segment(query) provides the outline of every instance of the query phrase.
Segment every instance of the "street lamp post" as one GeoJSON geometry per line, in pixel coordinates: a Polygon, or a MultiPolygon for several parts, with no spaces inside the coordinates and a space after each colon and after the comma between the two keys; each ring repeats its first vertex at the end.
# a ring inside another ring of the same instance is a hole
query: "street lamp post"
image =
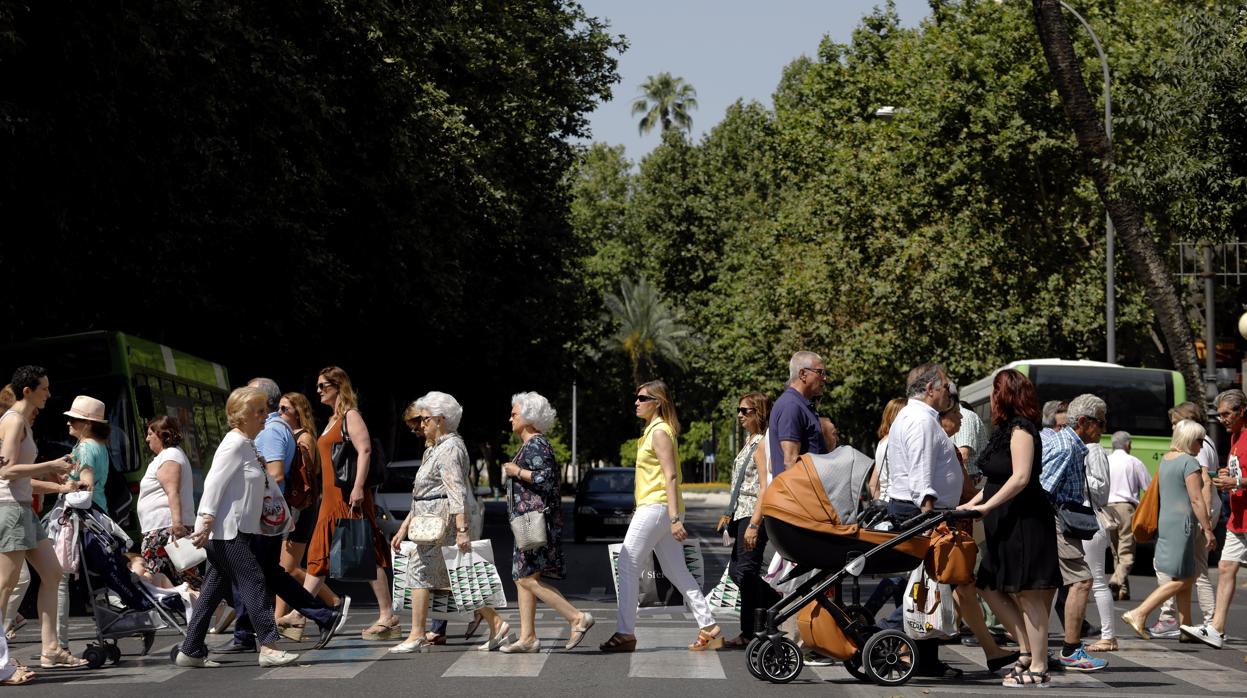
{"type": "MultiPolygon", "coordinates": [[[[1115,315],[1115,273],[1114,258],[1115,252],[1114,227],[1110,215],[1106,209],[1105,216],[1106,242],[1106,362],[1115,364],[1116,356],[1115,315]]],[[[1105,108],[1104,127],[1111,148],[1112,143],[1110,74],[1106,56],[1100,41],[1088,22],[1070,5],[1061,0],[1060,5],[1069,12],[1080,22],[1090,35],[1099,57],[1103,74],[1103,88],[1105,108]]]]}

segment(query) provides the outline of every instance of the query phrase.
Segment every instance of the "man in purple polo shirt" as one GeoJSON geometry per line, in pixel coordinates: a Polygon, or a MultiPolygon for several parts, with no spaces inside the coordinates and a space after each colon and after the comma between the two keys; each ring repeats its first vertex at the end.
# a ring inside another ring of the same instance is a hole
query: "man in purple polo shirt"
{"type": "Polygon", "coordinates": [[[790,358],[788,386],[773,404],[768,423],[768,446],[771,456],[771,470],[773,475],[777,475],[796,462],[800,455],[807,453],[820,454],[827,452],[820,427],[819,418],[811,401],[823,394],[826,375],[824,361],[819,355],[808,351],[798,351],[790,358]]]}

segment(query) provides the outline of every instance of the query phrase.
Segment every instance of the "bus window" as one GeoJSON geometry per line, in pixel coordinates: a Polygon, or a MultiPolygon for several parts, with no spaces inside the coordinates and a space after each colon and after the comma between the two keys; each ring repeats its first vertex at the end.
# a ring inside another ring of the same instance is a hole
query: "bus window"
{"type": "Polygon", "coordinates": [[[1166,435],[1171,431],[1167,412],[1174,403],[1173,385],[1170,373],[1163,371],[1125,368],[1099,369],[1093,367],[1057,366],[1035,364],[1030,367],[1030,376],[1036,387],[1040,404],[1050,400],[1070,400],[1080,394],[1091,393],[1105,400],[1108,406],[1108,424],[1106,433],[1122,430],[1138,435],[1166,435]]]}

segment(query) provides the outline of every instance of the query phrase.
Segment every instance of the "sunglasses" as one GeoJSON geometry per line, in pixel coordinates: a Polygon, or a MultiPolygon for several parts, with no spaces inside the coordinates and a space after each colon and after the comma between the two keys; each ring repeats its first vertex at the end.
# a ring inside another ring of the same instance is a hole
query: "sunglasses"
{"type": "Polygon", "coordinates": [[[337,387],[335,383],[329,382],[320,382],[316,384],[316,388],[317,392],[322,392],[332,387],[337,387]]]}
{"type": "Polygon", "coordinates": [[[741,407],[737,409],[738,415],[747,416],[753,414],[757,411],[756,408],[751,408],[741,407]]]}
{"type": "Polygon", "coordinates": [[[436,418],[441,415],[423,415],[419,417],[421,423],[423,423],[436,418]]]}
{"type": "Polygon", "coordinates": [[[284,414],[294,414],[296,410],[292,407],[284,405],[280,405],[278,409],[279,413],[284,414]]]}
{"type": "Polygon", "coordinates": [[[648,395],[639,394],[635,396],[635,402],[644,402],[657,401],[658,398],[648,395]]]}
{"type": "Polygon", "coordinates": [[[800,370],[810,371],[822,377],[826,378],[826,368],[804,368],[800,370]]]}
{"type": "Polygon", "coordinates": [[[1105,420],[1101,419],[1091,416],[1084,416],[1088,421],[1096,423],[1101,429],[1105,428],[1106,424],[1105,420]]]}

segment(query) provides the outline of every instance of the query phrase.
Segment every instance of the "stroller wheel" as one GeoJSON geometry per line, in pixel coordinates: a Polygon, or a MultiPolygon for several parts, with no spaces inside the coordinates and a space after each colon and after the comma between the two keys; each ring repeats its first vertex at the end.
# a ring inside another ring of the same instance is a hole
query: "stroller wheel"
{"type": "Polygon", "coordinates": [[[118,664],[121,658],[121,651],[118,645],[114,644],[105,646],[108,662],[115,665],[118,664]]]}
{"type": "Polygon", "coordinates": [[[799,675],[803,667],[803,660],[801,651],[795,643],[787,638],[783,638],[777,641],[768,641],[760,651],[759,662],[762,672],[767,680],[773,683],[782,684],[790,682],[799,675]]]}
{"type": "Polygon", "coordinates": [[[761,666],[761,652],[766,645],[770,643],[769,639],[754,637],[747,646],[745,652],[747,660],[747,667],[750,674],[755,678],[761,680],[765,679],[761,666]]]}
{"type": "Polygon", "coordinates": [[[879,685],[896,686],[906,683],[915,673],[917,665],[917,649],[914,641],[902,632],[890,629],[881,631],[871,636],[862,649],[862,667],[868,678],[879,685]]]}
{"type": "Polygon", "coordinates": [[[86,660],[89,668],[96,669],[102,666],[107,661],[107,653],[105,648],[95,645],[89,645],[82,654],[82,658],[86,660]]]}
{"type": "Polygon", "coordinates": [[[154,632],[147,632],[142,635],[143,643],[143,647],[141,653],[142,657],[149,654],[154,644],[156,636],[154,632]]]}
{"type": "Polygon", "coordinates": [[[857,680],[864,683],[872,683],[872,679],[864,672],[861,661],[861,653],[857,652],[851,657],[842,663],[845,669],[857,680]]]}

